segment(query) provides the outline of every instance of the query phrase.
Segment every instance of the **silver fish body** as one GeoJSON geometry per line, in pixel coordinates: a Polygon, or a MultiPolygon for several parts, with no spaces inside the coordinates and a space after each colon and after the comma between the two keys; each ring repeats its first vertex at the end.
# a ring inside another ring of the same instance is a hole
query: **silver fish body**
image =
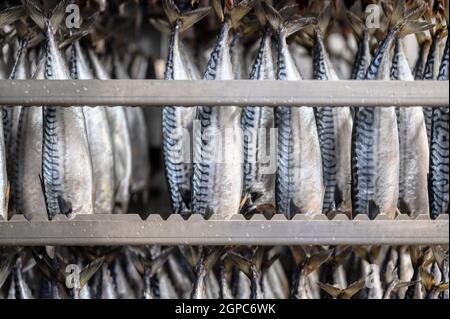
{"type": "MultiPolygon", "coordinates": [[[[165,106],[162,111],[162,124],[163,150],[166,174],[172,206],[174,213],[181,214],[187,213],[190,205],[190,200],[189,196],[191,192],[192,164],[191,139],[193,128],[193,123],[195,116],[196,109],[179,106],[165,106]]],[[[168,58],[166,63],[165,80],[188,80],[193,78],[192,74],[184,57],[183,49],[180,37],[179,25],[175,25],[172,29],[168,58]]]]}
{"type": "MultiPolygon", "coordinates": [[[[83,112],[81,107],[58,108],[54,107],[44,107],[43,116],[42,174],[47,210],[50,219],[61,213],[68,215],[93,214],[93,196],[94,192],[92,168],[84,116],[83,112]]],[[[64,61],[53,36],[54,32],[49,20],[46,20],[47,49],[46,56],[46,80],[66,80],[70,78],[64,61]]]]}
{"type": "MultiPolygon", "coordinates": [[[[398,207],[401,213],[405,213],[415,217],[419,214],[429,214],[428,192],[427,192],[429,160],[429,150],[423,109],[419,107],[397,108],[397,119],[399,134],[400,166],[399,177],[399,192],[398,207]]],[[[393,72],[392,80],[413,81],[414,79],[412,74],[400,40],[397,40],[393,64],[392,68],[393,72]]]]}
{"type": "MultiPolygon", "coordinates": [[[[275,207],[275,187],[276,157],[275,140],[276,136],[272,136],[274,132],[274,111],[272,107],[256,107],[250,106],[244,108],[242,116],[242,126],[244,133],[244,183],[243,187],[244,195],[256,193],[261,195],[253,203],[254,205],[267,204],[275,207]]],[[[276,75],[273,55],[272,34],[268,28],[266,28],[254,63],[250,79],[255,80],[274,80],[276,75]]]]}
{"type": "MultiPolygon", "coordinates": [[[[322,161],[319,138],[313,109],[308,107],[287,107],[283,106],[276,109],[276,126],[278,130],[277,166],[276,187],[276,198],[277,212],[291,217],[297,213],[306,214],[320,214],[322,210],[324,194],[322,166],[322,161]]],[[[278,37],[278,80],[300,81],[301,77],[288,48],[285,34],[281,33],[278,37]]]]}
{"type": "MultiPolygon", "coordinates": [[[[324,213],[338,210],[344,212],[351,212],[351,148],[352,128],[353,120],[349,107],[321,107],[316,109],[316,119],[320,143],[322,152],[323,172],[324,176],[325,192],[323,207],[324,213]]],[[[314,59],[314,79],[319,80],[324,80],[335,81],[339,79],[323,43],[322,34],[320,30],[315,30],[314,59]]]]}
{"type": "MultiPolygon", "coordinates": [[[[243,137],[240,125],[241,111],[240,107],[206,107],[200,106],[198,110],[196,127],[194,127],[194,167],[192,204],[193,212],[206,216],[213,214],[218,217],[227,219],[238,213],[242,191],[243,178],[243,137]]],[[[230,52],[230,22],[226,19],[221,28],[220,34],[210,58],[204,80],[231,80],[235,78],[232,67],[230,52]]]]}
{"type": "MultiPolygon", "coordinates": [[[[391,107],[383,108],[373,108],[359,107],[355,113],[352,146],[352,203],[354,215],[366,214],[373,218],[380,213],[393,218],[396,213],[398,195],[399,165],[399,154],[398,131],[395,109],[391,107]]],[[[366,80],[390,80],[390,57],[389,52],[397,31],[392,31],[378,48],[366,76],[366,80]]]]}
{"type": "MultiPolygon", "coordinates": [[[[93,171],[94,195],[94,214],[112,214],[114,207],[114,164],[113,147],[107,115],[105,108],[100,106],[92,107],[87,106],[82,108],[84,116],[93,171]]],[[[93,75],[88,65],[79,43],[79,41],[72,46],[71,66],[72,76],[75,79],[84,80],[93,79],[93,75]]]]}
{"type": "MultiPolygon", "coordinates": [[[[128,207],[130,196],[130,186],[132,171],[132,154],[130,133],[128,127],[125,108],[120,106],[105,107],[110,130],[113,146],[115,177],[115,193],[116,213],[125,213],[128,207]]],[[[104,80],[108,80],[110,77],[96,55],[92,50],[88,50],[88,54],[97,79],[104,80]]]]}

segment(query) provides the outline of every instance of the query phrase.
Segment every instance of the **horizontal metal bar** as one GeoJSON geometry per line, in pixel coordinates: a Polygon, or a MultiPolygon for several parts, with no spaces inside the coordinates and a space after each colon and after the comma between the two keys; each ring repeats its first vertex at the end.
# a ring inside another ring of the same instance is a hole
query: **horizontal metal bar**
{"type": "Polygon", "coordinates": [[[72,220],[62,216],[52,221],[26,221],[23,217],[19,216],[10,221],[0,221],[0,245],[18,245],[22,246],[53,245],[138,245],[148,244],[169,245],[364,245],[375,244],[398,245],[428,245],[449,243],[449,225],[448,216],[434,220],[413,220],[406,218],[395,220],[376,219],[372,221],[359,218],[351,221],[342,216],[329,220],[323,215],[311,220],[304,216],[299,216],[292,220],[287,220],[281,215],[269,221],[259,216],[247,221],[240,216],[227,220],[204,220],[198,216],[191,217],[187,222],[177,215],[172,215],[167,221],[156,215],[151,215],[145,222],[137,215],[81,215],[72,220]]]}
{"type": "Polygon", "coordinates": [[[148,80],[122,80],[52,81],[36,80],[14,81],[0,81],[0,105],[48,106],[99,105],[112,106],[116,105],[131,106],[154,106],[171,105],[194,106],[198,105],[211,106],[224,106],[228,105],[245,106],[251,105],[258,106],[365,106],[369,107],[406,106],[449,107],[449,81],[309,81],[252,81],[248,80],[234,81],[170,81],[148,80]]]}

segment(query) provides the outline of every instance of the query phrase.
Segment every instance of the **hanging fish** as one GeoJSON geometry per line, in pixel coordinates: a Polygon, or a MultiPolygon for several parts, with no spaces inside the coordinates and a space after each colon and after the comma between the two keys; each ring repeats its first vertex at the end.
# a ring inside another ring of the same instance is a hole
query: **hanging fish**
{"type": "MultiPolygon", "coordinates": [[[[78,214],[91,214],[93,210],[93,195],[94,191],[91,161],[83,111],[81,107],[73,107],[61,108],[52,106],[43,108],[42,172],[42,186],[44,193],[48,216],[51,220],[56,214],[64,214],[71,216],[78,214]],[[65,129],[70,126],[70,130],[65,129]]],[[[47,51],[46,55],[45,76],[46,80],[65,80],[70,79],[65,62],[59,50],[54,36],[64,16],[67,1],[61,1],[50,14],[45,13],[30,0],[23,0],[22,2],[29,15],[46,36],[47,51]]]]}
{"type": "MultiPolygon", "coordinates": [[[[193,213],[208,217],[212,215],[221,218],[229,219],[233,214],[238,214],[243,184],[243,137],[240,125],[241,117],[241,107],[209,107],[199,106],[197,114],[197,122],[194,128],[194,172],[192,184],[193,189],[192,198],[192,207],[193,213]]],[[[229,0],[223,8],[220,0],[214,0],[212,4],[222,24],[220,33],[210,58],[207,69],[204,75],[204,80],[231,80],[235,79],[230,53],[230,46],[233,30],[239,22],[252,8],[254,0],[244,0],[235,6],[229,0]]]]}
{"type": "MultiPolygon", "coordinates": [[[[125,108],[120,106],[105,107],[107,117],[109,124],[111,137],[113,142],[115,190],[115,208],[114,213],[126,213],[127,211],[130,198],[130,185],[132,170],[132,154],[130,138],[131,138],[127,123],[127,120],[125,108]]],[[[101,63],[95,53],[92,49],[88,49],[88,53],[89,59],[97,79],[102,80],[108,80],[111,78],[105,68],[101,63]]]]}
{"type": "MultiPolygon", "coordinates": [[[[113,213],[114,207],[114,159],[113,147],[109,124],[105,107],[98,106],[94,107],[86,106],[83,110],[93,170],[94,196],[94,214],[109,214],[113,213]]],[[[83,52],[79,40],[72,45],[71,52],[71,78],[78,80],[88,80],[94,77],[83,52]]]]}
{"type": "MultiPolygon", "coordinates": [[[[277,212],[284,214],[290,219],[297,213],[306,214],[320,214],[322,211],[324,192],[321,151],[315,118],[313,109],[309,107],[289,107],[283,106],[276,109],[276,126],[278,130],[277,166],[276,185],[276,200],[277,212]]],[[[263,3],[267,18],[277,36],[278,49],[277,65],[278,69],[277,80],[286,80],[297,81],[301,80],[301,76],[289,51],[286,40],[288,36],[311,24],[316,23],[315,18],[284,17],[271,6],[263,3]]]]}
{"type": "MultiPolygon", "coordinates": [[[[449,162],[450,158],[449,143],[449,108],[441,107],[443,108],[433,108],[432,115],[430,150],[430,156],[429,183],[428,185],[430,201],[430,212],[433,219],[442,214],[449,214],[449,162]]],[[[446,43],[438,77],[437,80],[445,81],[449,81],[449,38],[447,37],[446,43]]],[[[446,14],[447,26],[449,26],[448,11],[448,0],[446,3],[446,14]]]]}
{"type": "MultiPolygon", "coordinates": [[[[172,206],[173,212],[177,214],[186,214],[190,210],[192,167],[192,162],[191,139],[196,109],[179,106],[164,106],[162,113],[162,122],[163,144],[164,159],[166,174],[172,206]]],[[[180,38],[180,33],[187,30],[197,22],[206,16],[209,12],[211,8],[204,8],[181,13],[174,2],[169,0],[165,0],[163,3],[165,11],[171,25],[171,34],[169,50],[166,65],[165,80],[186,80],[193,79],[194,75],[187,64],[184,58],[184,49],[183,44],[180,38]]]]}
{"type": "MultiPolygon", "coordinates": [[[[339,211],[347,213],[351,213],[351,158],[352,116],[349,107],[320,107],[315,109],[317,126],[321,149],[323,168],[323,177],[325,188],[325,192],[323,206],[323,212],[327,213],[335,211],[339,211]]],[[[339,78],[331,62],[324,43],[323,36],[326,26],[323,15],[321,21],[318,26],[314,28],[314,60],[313,79],[318,80],[338,81],[339,78]]]]}
{"type": "MultiPolygon", "coordinates": [[[[432,40],[431,44],[427,58],[423,75],[423,80],[437,80],[440,70],[440,46],[442,41],[446,36],[447,31],[445,28],[437,26],[431,32],[432,36],[432,40]]],[[[427,106],[424,110],[428,140],[430,143],[431,136],[431,132],[432,118],[433,108],[427,106]]]]}
{"type": "MultiPolygon", "coordinates": [[[[130,136],[132,155],[132,162],[130,186],[130,193],[132,194],[145,193],[148,185],[148,179],[150,175],[149,156],[147,147],[149,144],[147,138],[147,126],[142,108],[138,107],[125,107],[125,109],[127,124],[130,136]]],[[[130,78],[125,66],[119,58],[117,54],[113,54],[113,59],[115,78],[118,79],[128,79],[130,78]]]]}
{"type": "MultiPolygon", "coordinates": [[[[400,158],[399,167],[399,191],[398,208],[400,212],[415,217],[419,214],[429,214],[429,208],[427,188],[427,184],[429,164],[429,150],[423,109],[420,107],[405,107],[396,109],[399,141],[400,158]]],[[[411,81],[415,80],[411,71],[400,39],[396,39],[394,58],[393,57],[391,80],[411,81]]]]}
{"type": "MultiPolygon", "coordinates": [[[[269,215],[273,215],[275,211],[275,192],[276,152],[275,148],[274,111],[272,107],[259,107],[249,106],[244,108],[242,116],[242,126],[244,134],[244,174],[243,197],[248,196],[247,210],[243,213],[258,212],[265,212],[269,215]]],[[[257,54],[250,76],[250,80],[275,80],[275,66],[273,52],[272,31],[270,26],[266,25],[266,21],[262,21],[263,27],[263,34],[257,54]]]]}
{"type": "MultiPolygon", "coordinates": [[[[354,215],[365,214],[372,218],[380,214],[386,215],[392,218],[396,215],[397,204],[399,189],[399,170],[400,160],[397,121],[394,107],[377,108],[359,107],[355,113],[352,147],[352,203],[354,215]]],[[[403,0],[397,2],[390,19],[388,34],[378,48],[366,74],[366,80],[390,80],[390,51],[395,39],[403,37],[408,34],[422,31],[429,28],[428,23],[414,21],[414,15],[418,16],[422,14],[423,10],[411,10],[410,14],[405,14],[405,4],[403,0]]]]}

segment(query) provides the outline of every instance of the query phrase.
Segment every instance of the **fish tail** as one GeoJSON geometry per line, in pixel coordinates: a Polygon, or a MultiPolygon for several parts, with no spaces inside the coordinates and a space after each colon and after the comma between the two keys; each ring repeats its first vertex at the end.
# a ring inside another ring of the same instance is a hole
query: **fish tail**
{"type": "Polygon", "coordinates": [[[25,16],[26,12],[22,6],[14,6],[0,11],[0,29],[1,29],[5,26],[9,25],[15,22],[19,19],[25,16]]]}
{"type": "Polygon", "coordinates": [[[199,8],[199,9],[182,12],[180,10],[175,3],[174,0],[163,0],[163,7],[168,19],[171,26],[179,25],[179,31],[182,32],[187,30],[195,24],[201,20],[209,14],[211,9],[210,7],[199,8]]]}
{"type": "Polygon", "coordinates": [[[426,21],[418,21],[425,14],[427,9],[427,5],[423,2],[417,2],[413,5],[409,7],[406,6],[406,0],[400,0],[396,1],[395,5],[392,9],[387,3],[383,3],[384,7],[384,11],[389,17],[389,32],[393,34],[399,38],[402,38],[410,34],[414,34],[420,32],[426,31],[433,27],[433,25],[426,21]]]}
{"type": "Polygon", "coordinates": [[[262,3],[264,10],[267,19],[274,30],[279,33],[284,33],[288,37],[293,34],[310,25],[316,25],[318,22],[317,18],[311,16],[307,17],[301,17],[296,15],[286,18],[278,11],[274,7],[264,2],[262,3]]]}
{"type": "Polygon", "coordinates": [[[22,0],[22,4],[26,11],[28,15],[36,24],[42,31],[46,31],[49,24],[52,29],[52,33],[55,34],[64,18],[66,7],[70,4],[70,0],[63,0],[58,3],[52,10],[48,12],[44,12],[42,8],[33,0],[22,0]]]}
{"type": "Polygon", "coordinates": [[[212,7],[221,23],[227,20],[231,23],[231,29],[237,27],[240,21],[248,14],[255,4],[256,0],[244,0],[239,3],[235,5],[233,0],[226,0],[223,6],[221,0],[212,0],[212,7]]]}

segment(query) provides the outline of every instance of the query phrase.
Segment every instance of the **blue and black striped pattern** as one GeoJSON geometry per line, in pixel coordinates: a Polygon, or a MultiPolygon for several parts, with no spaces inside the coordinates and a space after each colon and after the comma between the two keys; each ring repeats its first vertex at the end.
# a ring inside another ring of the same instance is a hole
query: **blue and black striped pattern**
{"type": "MultiPolygon", "coordinates": [[[[177,214],[182,214],[187,212],[190,198],[183,198],[183,193],[189,193],[183,190],[189,190],[190,177],[188,165],[183,162],[183,150],[182,139],[176,134],[182,134],[177,122],[177,106],[165,106],[162,111],[162,124],[163,146],[163,151],[166,175],[173,212],[177,214]]],[[[179,35],[179,28],[176,24],[172,29],[168,57],[166,65],[165,80],[174,80],[174,63],[173,59],[175,38],[179,35]]]]}
{"type": "MultiPolygon", "coordinates": [[[[200,106],[197,110],[197,118],[200,122],[200,130],[195,135],[195,140],[194,144],[196,148],[194,151],[196,159],[194,162],[194,172],[192,186],[193,190],[192,195],[192,209],[194,213],[205,216],[209,213],[212,190],[212,182],[214,179],[214,146],[210,141],[202,139],[206,130],[211,127],[212,121],[212,107],[200,106]]],[[[228,49],[226,45],[230,29],[229,24],[226,20],[222,25],[220,33],[209,60],[206,72],[203,77],[204,80],[215,80],[218,70],[220,57],[223,53],[223,50],[228,49]]]]}
{"type": "MultiPolygon", "coordinates": [[[[429,187],[430,209],[432,218],[435,218],[441,214],[448,214],[449,212],[449,152],[449,108],[434,108],[432,114],[431,138],[430,149],[430,164],[429,187]]],[[[447,38],[446,45],[438,78],[438,80],[448,80],[449,68],[449,42],[447,38]]]]}
{"type": "MultiPolygon", "coordinates": [[[[335,196],[337,185],[337,170],[336,147],[336,137],[335,135],[333,111],[331,107],[319,107],[314,109],[316,122],[321,150],[323,167],[323,178],[325,190],[323,205],[323,211],[327,212],[336,210],[337,204],[335,201],[335,196]]],[[[320,33],[316,30],[316,36],[314,48],[313,59],[314,63],[313,68],[313,78],[316,80],[328,80],[323,50],[323,41],[320,33]]]]}
{"type": "MultiPolygon", "coordinates": [[[[375,157],[374,151],[375,117],[375,108],[359,107],[356,112],[353,126],[352,139],[352,199],[353,215],[366,214],[373,218],[378,212],[378,205],[374,202],[376,170],[374,161],[375,157]]],[[[366,76],[366,80],[376,80],[382,62],[386,54],[391,47],[393,40],[399,28],[394,28],[388,35],[381,45],[379,46],[369,67],[366,76]]]]}
{"type": "MultiPolygon", "coordinates": [[[[293,156],[292,151],[293,147],[292,118],[292,108],[280,106],[276,110],[276,126],[278,129],[277,165],[276,184],[276,206],[277,212],[285,215],[289,218],[295,214],[294,207],[291,207],[292,201],[291,195],[293,186],[294,186],[291,174],[291,168],[293,160],[293,156]]],[[[278,67],[278,80],[287,80],[287,68],[284,54],[282,51],[286,40],[281,33],[278,45],[278,57],[277,61],[278,67]]]]}

